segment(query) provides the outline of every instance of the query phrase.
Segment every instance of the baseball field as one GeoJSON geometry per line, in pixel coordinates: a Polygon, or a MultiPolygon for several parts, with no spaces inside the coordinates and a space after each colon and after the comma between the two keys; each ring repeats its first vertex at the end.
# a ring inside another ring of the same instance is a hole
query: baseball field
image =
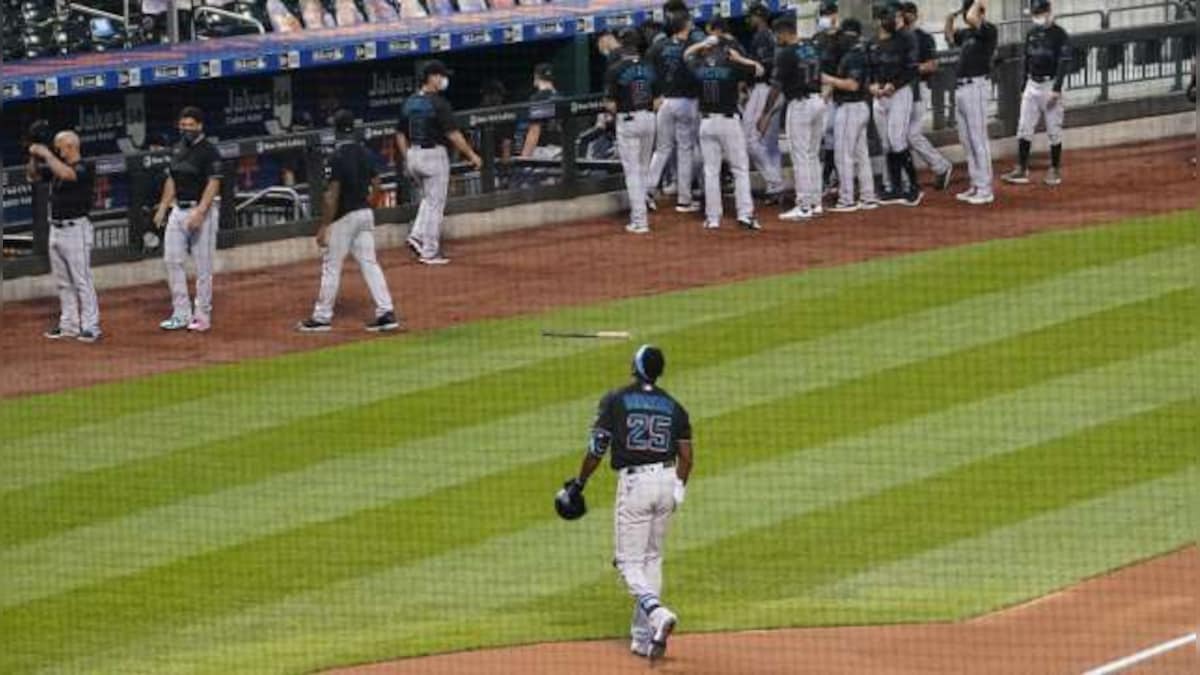
{"type": "MultiPolygon", "coordinates": [[[[613,476],[604,470],[586,490],[592,514],[571,524],[554,517],[552,491],[577,468],[597,398],[627,377],[633,347],[652,341],[668,354],[664,386],[688,405],[696,431],[697,470],[667,542],[665,599],[679,610],[683,634],[747,629],[962,621],[1021,603],[1195,543],[1196,421],[1200,416],[1200,314],[1197,295],[1200,213],[1194,209],[829,267],[464,323],[433,330],[114,381],[0,401],[0,611],[0,673],[292,673],[456,650],[567,640],[617,638],[611,657],[619,662],[631,605],[610,564],[613,476]],[[553,340],[540,337],[543,327],[631,330],[634,341],[553,340]]],[[[1160,589],[1167,598],[1189,589],[1160,589]]]]}

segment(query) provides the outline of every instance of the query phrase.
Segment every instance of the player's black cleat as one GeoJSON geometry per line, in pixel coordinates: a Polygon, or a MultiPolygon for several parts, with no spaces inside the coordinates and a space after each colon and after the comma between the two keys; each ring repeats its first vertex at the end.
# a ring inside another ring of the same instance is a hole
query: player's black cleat
{"type": "Polygon", "coordinates": [[[393,312],[388,312],[365,324],[365,329],[370,332],[381,332],[394,331],[400,328],[400,323],[393,312]]]}
{"type": "Polygon", "coordinates": [[[328,332],[332,329],[331,323],[319,321],[310,317],[298,323],[296,329],[301,332],[307,333],[328,332]]]}
{"type": "Polygon", "coordinates": [[[920,205],[923,199],[923,193],[918,190],[913,190],[906,194],[905,194],[900,204],[909,207],[915,207],[920,205]]]}
{"type": "Polygon", "coordinates": [[[934,185],[938,191],[944,191],[949,188],[953,175],[953,168],[952,166],[943,173],[939,174],[935,177],[934,185]]]}
{"type": "Polygon", "coordinates": [[[762,229],[760,224],[757,218],[752,217],[744,220],[740,218],[737,222],[739,227],[749,231],[758,231],[762,229]]]}
{"type": "Polygon", "coordinates": [[[880,203],[884,205],[896,205],[906,203],[906,195],[896,190],[890,190],[882,193],[879,198],[880,203]]]}

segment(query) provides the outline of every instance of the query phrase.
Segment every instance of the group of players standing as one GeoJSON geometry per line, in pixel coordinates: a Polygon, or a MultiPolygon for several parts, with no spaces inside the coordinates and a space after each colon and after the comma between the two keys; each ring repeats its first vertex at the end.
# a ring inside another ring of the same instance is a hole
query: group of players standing
{"type": "MultiPolygon", "coordinates": [[[[837,195],[828,211],[842,213],[893,205],[918,206],[924,198],[915,160],[929,166],[936,189],[949,189],[954,165],[925,138],[922,124],[930,95],[928,84],[938,68],[935,39],[918,25],[918,6],[893,0],[875,8],[873,30],[869,35],[857,19],[839,20],[837,0],[822,0],[816,34],[802,38],[793,15],[773,17],[766,5],[754,4],[747,13],[753,33],[747,50],[730,35],[724,18],[709,20],[704,33],[695,28],[686,4],[671,0],[664,5],[664,28],[644,49],[645,35],[630,28],[618,35],[606,74],[606,94],[616,118],[617,142],[630,202],[629,233],[649,232],[648,212],[657,209],[658,188],[671,157],[675,160],[674,184],[662,190],[675,193],[677,212],[698,212],[691,188],[696,161],[702,165],[705,229],[720,228],[722,215],[721,172],[725,164],[732,179],[738,226],[758,231],[748,173],[752,164],[765,183],[764,204],[784,204],[781,139],[783,131],[793,171],[794,205],[778,215],[782,221],[806,221],[826,212],[825,196],[837,195]],[[873,124],[883,156],[877,171],[869,150],[869,131],[873,124]]],[[[987,127],[987,109],[998,30],[987,18],[987,0],[964,0],[963,7],[945,18],[945,40],[960,50],[954,94],[956,125],[969,170],[969,187],[956,198],[973,206],[994,202],[992,163],[987,127]]],[[[1028,162],[1035,127],[1044,118],[1051,147],[1051,167],[1044,180],[1049,185],[1061,184],[1062,84],[1070,66],[1071,50],[1066,32],[1051,21],[1049,0],[1032,0],[1033,27],[1026,40],[1026,83],[1021,110],[1018,167],[1002,179],[1012,183],[1029,183],[1028,162]]]]}

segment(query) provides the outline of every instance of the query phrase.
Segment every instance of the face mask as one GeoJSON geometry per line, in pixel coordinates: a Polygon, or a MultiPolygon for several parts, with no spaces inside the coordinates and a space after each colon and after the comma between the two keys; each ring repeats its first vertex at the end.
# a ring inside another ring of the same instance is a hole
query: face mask
{"type": "Polygon", "coordinates": [[[450,78],[447,76],[443,76],[438,87],[439,91],[446,91],[450,84],[450,78]]]}
{"type": "Polygon", "coordinates": [[[889,19],[881,22],[881,27],[889,33],[895,33],[897,29],[897,21],[894,19],[889,19]]]}
{"type": "Polygon", "coordinates": [[[199,140],[201,133],[200,131],[190,130],[181,130],[180,133],[182,139],[190,145],[195,143],[199,140]]]}
{"type": "Polygon", "coordinates": [[[832,17],[828,16],[819,16],[817,23],[818,30],[822,31],[826,31],[830,30],[833,26],[833,21],[832,17]]]}
{"type": "Polygon", "coordinates": [[[1049,25],[1050,21],[1049,15],[1040,15],[1032,18],[1033,24],[1043,27],[1049,25]]]}

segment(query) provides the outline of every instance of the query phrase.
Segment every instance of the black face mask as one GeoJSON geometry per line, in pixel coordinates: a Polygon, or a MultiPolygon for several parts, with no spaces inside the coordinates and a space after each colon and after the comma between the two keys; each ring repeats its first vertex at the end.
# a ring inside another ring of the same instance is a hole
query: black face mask
{"type": "Polygon", "coordinates": [[[195,144],[200,138],[203,133],[199,131],[190,130],[186,131],[180,131],[181,138],[189,145],[195,144]]]}
{"type": "Polygon", "coordinates": [[[897,20],[895,18],[882,20],[880,24],[882,29],[889,33],[895,33],[897,28],[897,20]]]}

